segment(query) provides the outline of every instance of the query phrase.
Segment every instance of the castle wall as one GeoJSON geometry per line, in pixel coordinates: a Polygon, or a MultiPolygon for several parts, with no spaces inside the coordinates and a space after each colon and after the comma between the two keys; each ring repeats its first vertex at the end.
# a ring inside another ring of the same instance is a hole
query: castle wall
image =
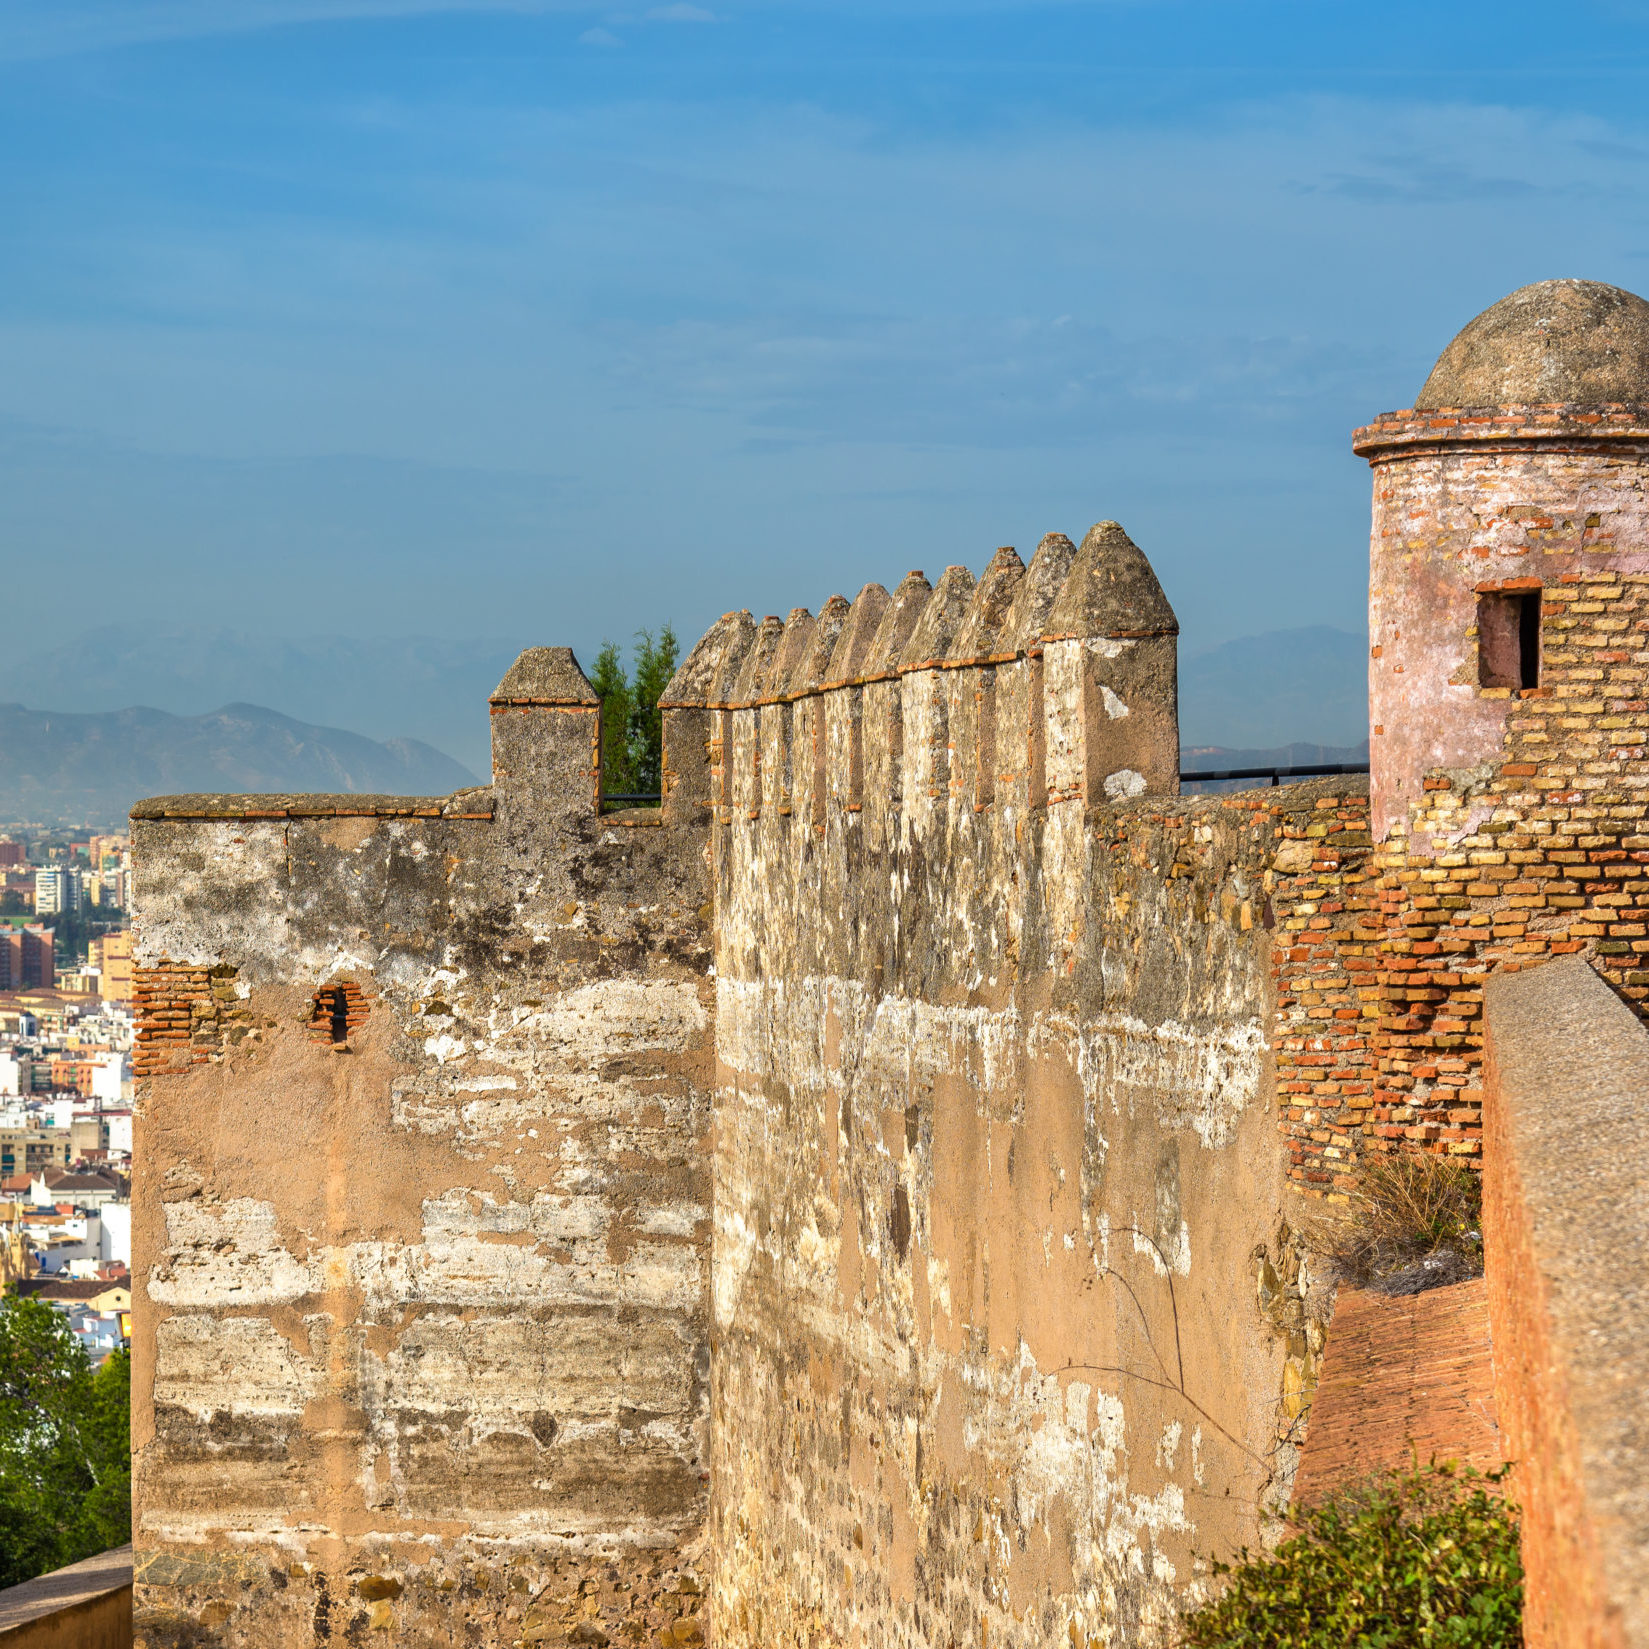
{"type": "Polygon", "coordinates": [[[709,1164],[706,1143],[712,1063],[708,888],[701,831],[648,816],[596,817],[594,697],[565,652],[525,654],[494,700],[495,785],[441,801],[348,797],[162,797],[135,817],[139,1042],[134,1247],[134,1442],[138,1641],[155,1649],[354,1643],[380,1629],[401,1645],[625,1641],[624,1632],[699,1642],[699,1545],[707,1503],[709,1164]]]}
{"type": "Polygon", "coordinates": [[[1231,797],[1106,799],[1105,777],[1165,771],[1160,747],[1117,748],[1117,724],[1150,727],[1151,669],[1124,676],[1119,638],[1093,633],[1027,646],[1024,592],[1048,580],[1040,551],[1007,618],[979,643],[991,573],[940,630],[894,649],[901,601],[932,611],[948,589],[881,592],[760,630],[733,615],[706,640],[725,660],[701,665],[712,732],[717,957],[712,1529],[715,1640],[722,1645],[1140,1644],[1166,1641],[1177,1598],[1196,1594],[1206,1556],[1257,1539],[1261,1506],[1284,1499],[1318,1344],[1302,1310],[1298,1248],[1282,1217],[1285,1160],[1265,1046],[1274,1006],[1272,895],[1309,891],[1345,808],[1362,828],[1362,803],[1337,782],[1231,797]],[[861,603],[880,610],[879,641],[846,664],[861,603]],[[807,673],[801,637],[829,622],[833,659],[807,673]]]}

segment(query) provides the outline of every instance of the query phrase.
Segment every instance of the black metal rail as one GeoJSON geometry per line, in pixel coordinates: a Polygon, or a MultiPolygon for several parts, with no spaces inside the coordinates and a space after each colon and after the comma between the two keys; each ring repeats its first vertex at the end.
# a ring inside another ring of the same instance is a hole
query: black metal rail
{"type": "Polygon", "coordinates": [[[1216,770],[1181,770],[1179,777],[1181,782],[1210,780],[1269,779],[1271,786],[1276,787],[1283,778],[1326,776],[1366,773],[1370,771],[1369,763],[1312,764],[1272,767],[1239,768],[1216,770]]]}

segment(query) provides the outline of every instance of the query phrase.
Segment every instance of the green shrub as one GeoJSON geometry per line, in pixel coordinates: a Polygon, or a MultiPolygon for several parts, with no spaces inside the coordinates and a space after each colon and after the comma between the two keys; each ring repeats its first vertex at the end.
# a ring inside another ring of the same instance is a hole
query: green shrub
{"type": "Polygon", "coordinates": [[[1521,1645],[1522,1578],[1516,1509],[1496,1491],[1506,1469],[1486,1475],[1435,1462],[1429,1466],[1390,1472],[1290,1517],[1295,1533],[1269,1557],[1254,1558],[1245,1550],[1236,1566],[1215,1562],[1214,1572],[1231,1579],[1224,1593],[1181,1623],[1186,1649],[1458,1649],[1501,1649],[1521,1645]]]}

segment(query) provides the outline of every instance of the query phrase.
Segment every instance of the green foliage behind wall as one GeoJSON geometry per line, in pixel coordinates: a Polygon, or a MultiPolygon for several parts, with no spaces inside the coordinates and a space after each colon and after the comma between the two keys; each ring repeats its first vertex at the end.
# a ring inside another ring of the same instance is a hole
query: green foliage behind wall
{"type": "Polygon", "coordinates": [[[96,1372],[64,1316],[42,1301],[10,1297],[0,1300],[0,1586],[10,1586],[131,1540],[130,1381],[128,1353],[114,1352],[96,1372]]]}
{"type": "Polygon", "coordinates": [[[677,666],[679,645],[672,627],[667,624],[655,635],[650,630],[637,631],[632,673],[627,673],[615,643],[604,642],[591,675],[591,683],[602,703],[602,777],[605,794],[659,794],[662,782],[662,717],[657,704],[677,666]]]}

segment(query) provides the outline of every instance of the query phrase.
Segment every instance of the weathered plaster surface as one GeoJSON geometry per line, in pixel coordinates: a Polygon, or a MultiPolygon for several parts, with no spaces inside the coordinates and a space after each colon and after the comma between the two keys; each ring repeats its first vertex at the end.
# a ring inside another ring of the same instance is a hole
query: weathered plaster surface
{"type": "Polygon", "coordinates": [[[1608,441],[1587,440],[1596,426],[1579,429],[1571,448],[1555,447],[1556,430],[1545,439],[1494,439],[1489,432],[1451,441],[1454,430],[1412,430],[1397,413],[1359,434],[1359,447],[1374,463],[1370,596],[1370,706],[1374,833],[1381,840],[1422,801],[1428,771],[1469,769],[1501,760],[1509,722],[1522,697],[1517,689],[1479,687],[1476,604],[1479,588],[1527,578],[1550,585],[1600,567],[1623,573],[1649,571],[1649,429],[1608,441]]]}
{"type": "Polygon", "coordinates": [[[1169,1641],[1178,1601],[1197,1594],[1206,1554],[1258,1538],[1262,1505],[1284,1494],[1293,1459],[1285,1368],[1309,1354],[1270,1307],[1299,1277],[1281,1220],[1283,1169],[1266,1063],[1271,935],[1250,919],[1275,851],[1275,818],[1147,795],[1122,807],[1089,806],[1118,767],[1161,777],[1167,765],[1160,669],[1130,678],[1111,667],[1140,649],[1072,639],[1040,656],[908,671],[800,701],[788,720],[760,707],[726,712],[713,791],[727,800],[714,829],[718,979],[713,1384],[713,1612],[721,1645],[1133,1644],[1169,1641]]]}
{"type": "Polygon", "coordinates": [[[379,1631],[408,1644],[597,1643],[633,1631],[699,1642],[697,1565],[707,1497],[710,1014],[713,1010],[702,833],[670,824],[598,821],[594,809],[590,709],[515,702],[494,708],[499,773],[493,790],[434,805],[431,818],[317,817],[318,799],[285,818],[239,799],[168,799],[137,820],[139,958],[152,994],[139,1125],[135,1450],[139,1638],[152,1647],[351,1643],[379,1631]],[[367,1012],[342,1049],[314,1029],[314,996],[346,978],[358,986],[367,1012]],[[212,980],[211,998],[178,1015],[165,992],[190,966],[212,980]]]}

